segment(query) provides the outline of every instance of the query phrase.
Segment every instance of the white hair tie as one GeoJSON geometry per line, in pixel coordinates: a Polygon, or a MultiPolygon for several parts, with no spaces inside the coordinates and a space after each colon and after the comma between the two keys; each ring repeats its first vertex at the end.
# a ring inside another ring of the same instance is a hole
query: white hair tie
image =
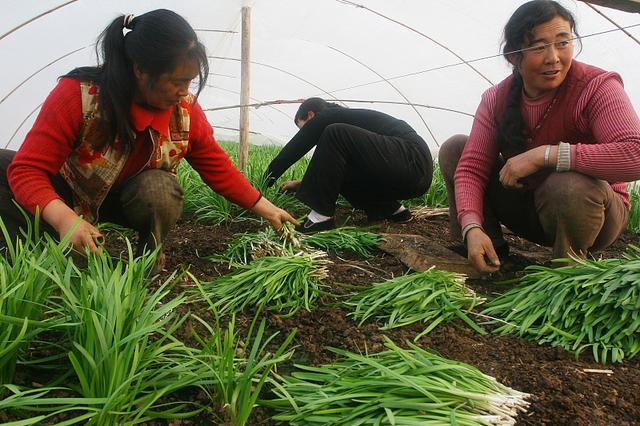
{"type": "Polygon", "coordinates": [[[123,22],[123,27],[131,30],[133,28],[130,26],[135,16],[134,14],[129,14],[125,16],[123,22]]]}

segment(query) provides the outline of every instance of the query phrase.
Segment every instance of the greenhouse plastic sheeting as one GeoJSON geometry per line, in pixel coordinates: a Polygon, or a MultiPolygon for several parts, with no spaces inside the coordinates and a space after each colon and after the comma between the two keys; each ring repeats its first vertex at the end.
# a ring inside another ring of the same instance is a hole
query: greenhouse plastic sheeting
{"type": "MultiPolygon", "coordinates": [[[[403,119],[413,126],[434,149],[452,134],[469,132],[475,111],[484,90],[507,76],[510,70],[500,52],[501,31],[510,14],[523,2],[506,0],[364,0],[355,2],[336,0],[258,0],[245,4],[251,8],[251,102],[256,103],[320,96],[330,100],[385,101],[372,103],[345,102],[347,106],[379,109],[403,119]]],[[[102,29],[118,14],[140,13],[157,8],[169,8],[183,15],[197,30],[211,57],[211,73],[206,90],[199,97],[204,109],[229,108],[206,112],[218,137],[224,139],[236,139],[239,116],[240,58],[241,9],[246,1],[93,0],[59,1],[9,0],[3,2],[3,17],[0,23],[0,54],[3,66],[0,82],[0,147],[18,148],[36,117],[41,104],[60,76],[76,66],[95,64],[95,40],[102,29]]],[[[640,62],[640,44],[615,26],[627,27],[628,33],[640,39],[640,16],[595,5],[609,20],[584,3],[562,0],[563,4],[576,14],[583,45],[577,59],[621,74],[636,110],[640,104],[640,83],[636,77],[640,62]]],[[[293,117],[298,104],[265,105],[249,110],[252,142],[282,144],[296,132],[293,117]]]]}

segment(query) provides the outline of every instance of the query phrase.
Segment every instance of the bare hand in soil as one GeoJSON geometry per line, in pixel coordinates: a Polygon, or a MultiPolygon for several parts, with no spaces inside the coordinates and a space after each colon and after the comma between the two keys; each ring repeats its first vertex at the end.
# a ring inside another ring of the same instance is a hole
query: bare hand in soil
{"type": "Polygon", "coordinates": [[[466,236],[468,255],[468,260],[477,271],[490,273],[499,271],[500,265],[500,261],[495,251],[491,240],[484,232],[481,228],[473,228],[467,232],[466,236]]]}

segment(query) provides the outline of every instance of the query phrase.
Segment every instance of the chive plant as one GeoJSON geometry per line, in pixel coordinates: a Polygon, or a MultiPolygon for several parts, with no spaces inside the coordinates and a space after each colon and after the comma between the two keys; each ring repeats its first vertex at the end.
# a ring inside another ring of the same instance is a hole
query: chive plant
{"type": "Polygon", "coordinates": [[[381,235],[360,230],[354,227],[343,227],[308,235],[298,233],[290,224],[284,223],[281,233],[277,233],[270,227],[258,232],[240,234],[231,242],[223,253],[204,257],[210,260],[235,264],[240,263],[245,264],[254,259],[266,256],[290,256],[300,252],[312,252],[316,249],[340,251],[350,251],[366,258],[370,257],[382,239],[381,235]]]}
{"type": "Polygon", "coordinates": [[[5,425],[20,426],[52,424],[48,419],[56,417],[55,425],[63,425],[82,424],[93,417],[96,410],[93,406],[104,404],[107,398],[95,398],[91,399],[74,397],[66,397],[54,396],[72,391],[68,388],[59,386],[33,389],[27,389],[14,385],[0,386],[0,395],[4,396],[0,400],[0,413],[11,413],[21,417],[14,422],[2,423],[5,425]],[[65,421],[59,421],[62,417],[65,421]]]}
{"type": "Polygon", "coordinates": [[[381,235],[358,229],[354,227],[341,227],[338,228],[309,235],[305,235],[301,236],[303,243],[313,247],[325,250],[342,251],[349,251],[357,254],[365,258],[370,258],[378,246],[382,239],[381,235]]]}
{"type": "Polygon", "coordinates": [[[416,322],[428,323],[427,327],[414,338],[416,340],[432,331],[436,326],[443,322],[458,318],[480,333],[486,333],[465,314],[463,310],[471,310],[485,300],[476,295],[474,291],[464,285],[465,279],[462,275],[432,268],[426,271],[413,273],[375,284],[350,298],[344,305],[354,310],[349,315],[358,320],[360,325],[366,321],[372,319],[384,322],[383,330],[404,326],[416,322]]]}
{"type": "Polygon", "coordinates": [[[295,329],[272,354],[268,348],[277,333],[265,338],[266,321],[263,317],[254,335],[255,319],[248,330],[246,338],[241,340],[235,331],[235,321],[233,317],[224,331],[217,320],[213,328],[204,320],[198,319],[207,329],[211,335],[208,339],[195,335],[202,348],[198,358],[204,365],[200,372],[200,384],[208,396],[224,414],[224,420],[239,426],[245,425],[248,421],[258,398],[270,374],[278,365],[291,357],[293,351],[285,352],[295,335],[295,329]]]}
{"type": "MultiPolygon", "coordinates": [[[[178,181],[185,190],[183,211],[193,213],[198,220],[219,224],[250,219],[260,220],[243,209],[230,202],[210,189],[203,181],[195,170],[185,163],[178,168],[178,181]]],[[[279,192],[277,184],[268,188],[264,179],[264,174],[270,162],[277,154],[281,147],[273,146],[251,146],[249,152],[248,165],[245,175],[252,184],[256,188],[271,201],[280,207],[289,211],[295,211],[302,210],[303,205],[290,194],[279,192]]],[[[304,158],[294,165],[282,176],[280,180],[302,179],[308,160],[304,158]]],[[[237,164],[237,143],[220,141],[219,145],[226,151],[232,161],[237,164]]]]}
{"type": "Polygon", "coordinates": [[[194,412],[183,412],[186,405],[180,402],[160,403],[159,400],[168,394],[193,384],[197,377],[195,371],[198,366],[190,351],[172,335],[185,319],[176,316],[176,309],[184,302],[184,296],[165,302],[171,277],[151,294],[145,288],[149,272],[155,263],[156,252],[135,259],[128,240],[128,260],[126,264],[122,261],[115,262],[104,252],[89,257],[87,271],[80,270],[70,261],[58,284],[60,292],[60,304],[64,306],[65,314],[77,325],[69,331],[70,349],[68,355],[74,373],[79,383],[78,390],[83,397],[105,399],[104,403],[95,409],[94,414],[86,424],[112,425],[135,424],[159,417],[168,419],[186,417],[194,412]]]}
{"type": "Polygon", "coordinates": [[[282,376],[279,382],[274,382],[274,399],[261,402],[279,412],[272,419],[291,425],[366,425],[394,424],[401,425],[466,425],[515,424],[515,417],[529,405],[525,400],[529,395],[505,386],[470,365],[446,359],[408,343],[410,349],[402,349],[385,337],[387,350],[376,354],[357,354],[334,348],[327,348],[342,358],[334,363],[317,367],[296,365],[297,369],[289,376],[282,376]]]}
{"type": "Polygon", "coordinates": [[[54,265],[56,257],[52,252],[62,250],[51,240],[37,240],[38,229],[28,222],[28,228],[23,238],[11,239],[4,224],[0,218],[0,228],[6,244],[5,255],[0,257],[0,384],[7,384],[12,382],[18,358],[23,354],[25,349],[35,336],[54,327],[60,318],[55,315],[48,314],[47,301],[55,286],[46,271],[54,265]]]}
{"type": "Polygon", "coordinates": [[[630,185],[629,193],[630,197],[631,205],[627,227],[628,230],[634,233],[640,233],[640,189],[637,184],[632,184],[634,185],[630,185]]]}
{"type": "Polygon", "coordinates": [[[178,181],[184,190],[183,205],[183,211],[194,214],[196,220],[214,224],[218,224],[241,220],[246,216],[245,210],[240,208],[212,190],[204,183],[196,171],[192,167],[185,163],[180,165],[178,172],[178,181]]]}
{"type": "Polygon", "coordinates": [[[448,207],[448,201],[447,192],[443,176],[437,162],[434,162],[432,181],[430,186],[426,193],[419,197],[404,201],[406,206],[417,206],[440,207],[448,207]]]}
{"type": "Polygon", "coordinates": [[[268,227],[263,230],[256,232],[239,234],[233,241],[228,244],[227,248],[223,253],[205,256],[205,258],[212,261],[229,263],[230,265],[239,264],[247,264],[252,260],[267,256],[292,256],[301,251],[302,247],[300,238],[301,238],[290,223],[284,223],[279,235],[272,227],[268,227]]]}
{"type": "Polygon", "coordinates": [[[517,279],[517,286],[489,303],[484,314],[503,319],[495,332],[501,334],[512,333],[530,338],[540,343],[547,343],[575,353],[576,358],[584,351],[590,349],[595,360],[604,364],[608,361],[617,362],[636,356],[640,351],[640,248],[631,245],[629,249],[620,259],[590,260],[574,260],[576,264],[555,268],[534,265],[526,268],[526,275],[517,279]]]}
{"type": "Polygon", "coordinates": [[[243,425],[247,422],[265,383],[272,372],[276,369],[277,365],[289,359],[294,351],[286,351],[295,335],[295,329],[277,346],[274,341],[278,333],[269,336],[265,336],[266,320],[262,319],[256,329],[257,315],[253,320],[244,338],[240,338],[235,328],[235,315],[230,319],[225,328],[216,313],[214,305],[197,279],[189,274],[200,291],[202,296],[214,313],[215,321],[212,323],[197,316],[193,316],[206,330],[210,336],[204,337],[193,331],[194,338],[201,348],[197,358],[202,364],[199,384],[211,400],[225,416],[224,421],[236,425],[243,425]],[[278,347],[273,351],[269,349],[273,345],[278,347]]]}
{"type": "Polygon", "coordinates": [[[329,262],[324,253],[317,252],[283,257],[268,256],[257,259],[247,265],[237,265],[237,269],[231,273],[223,276],[212,282],[203,283],[202,286],[208,297],[214,300],[213,307],[222,315],[239,312],[248,307],[253,307],[283,312],[285,316],[291,316],[303,309],[310,312],[320,292],[320,281],[327,277],[327,266],[329,262]]]}

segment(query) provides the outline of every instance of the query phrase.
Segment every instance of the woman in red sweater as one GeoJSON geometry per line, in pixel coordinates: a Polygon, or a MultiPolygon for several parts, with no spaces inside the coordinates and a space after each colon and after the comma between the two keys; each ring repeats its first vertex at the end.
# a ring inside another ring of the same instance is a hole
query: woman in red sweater
{"type": "MultiPolygon", "coordinates": [[[[286,220],[295,224],[295,219],[262,196],[233,165],[225,153],[215,142],[213,131],[196,99],[188,90],[192,81],[198,77],[198,94],[204,86],[208,75],[208,63],[205,50],[192,27],[181,17],[170,10],[153,10],[138,17],[131,15],[115,18],[99,37],[103,62],[101,66],[77,68],[62,78],[46,100],[33,127],[17,152],[4,150],[0,152],[0,215],[14,237],[25,221],[11,201],[12,197],[32,215],[38,209],[42,218],[61,238],[72,230],[70,241],[77,250],[98,250],[95,240],[103,237],[94,225],[98,220],[118,223],[136,230],[139,234],[138,254],[161,243],[181,214],[183,193],[175,175],[180,159],[185,158],[211,188],[231,201],[265,218],[278,230],[286,220]]],[[[157,266],[162,266],[165,257],[161,254],[157,266]]]]}
{"type": "Polygon", "coordinates": [[[630,205],[625,183],[640,179],[640,122],[625,92],[619,75],[573,60],[574,42],[577,38],[575,21],[571,13],[554,1],[534,0],[519,6],[505,26],[503,55],[513,67],[513,74],[484,93],[469,136],[458,135],[451,138],[440,148],[439,161],[449,195],[451,232],[465,243],[469,261],[478,271],[493,272],[500,267],[499,257],[508,253],[508,247],[502,235],[501,224],[505,225],[516,234],[536,243],[553,247],[553,257],[558,258],[569,255],[586,256],[589,252],[605,248],[614,242],[625,229],[630,205]]]}

